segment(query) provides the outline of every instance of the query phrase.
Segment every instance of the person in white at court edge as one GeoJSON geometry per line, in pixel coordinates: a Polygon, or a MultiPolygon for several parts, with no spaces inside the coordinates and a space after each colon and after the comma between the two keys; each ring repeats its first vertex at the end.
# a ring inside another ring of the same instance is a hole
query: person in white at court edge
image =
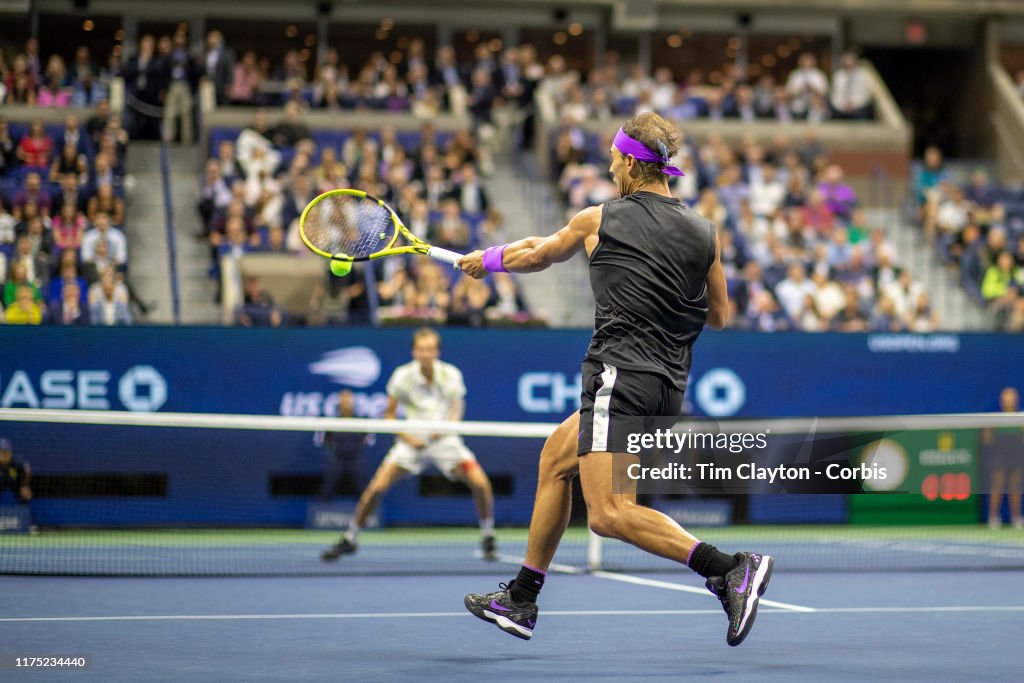
{"type": "MultiPolygon", "coordinates": [[[[462,481],[470,488],[477,511],[482,537],[481,547],[484,559],[494,560],[498,558],[493,519],[493,494],[489,478],[459,436],[454,434],[429,434],[408,432],[396,434],[395,443],[382,462],[370,483],[360,497],[352,522],[340,540],[321,555],[323,560],[332,561],[357,551],[359,530],[364,526],[383,495],[397,482],[408,475],[419,475],[427,464],[432,464],[449,479],[462,481]]],[[[453,365],[440,360],[440,335],[431,328],[419,328],[413,335],[412,355],[414,360],[397,368],[387,383],[388,407],[385,417],[395,420],[399,407],[403,408],[406,419],[459,421],[463,418],[466,391],[461,371],[453,365]]]]}

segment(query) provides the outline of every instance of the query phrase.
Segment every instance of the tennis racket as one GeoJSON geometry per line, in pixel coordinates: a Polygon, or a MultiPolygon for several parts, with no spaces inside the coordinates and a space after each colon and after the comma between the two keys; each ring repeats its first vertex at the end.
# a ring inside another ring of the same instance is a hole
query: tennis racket
{"type": "Polygon", "coordinates": [[[421,254],[450,264],[458,270],[458,261],[463,255],[452,251],[432,246],[409,231],[392,208],[381,200],[363,191],[352,189],[334,189],[319,195],[306,206],[300,218],[300,237],[311,251],[330,260],[351,262],[364,261],[400,254],[421,254]],[[400,236],[409,244],[398,244],[400,236]]]}

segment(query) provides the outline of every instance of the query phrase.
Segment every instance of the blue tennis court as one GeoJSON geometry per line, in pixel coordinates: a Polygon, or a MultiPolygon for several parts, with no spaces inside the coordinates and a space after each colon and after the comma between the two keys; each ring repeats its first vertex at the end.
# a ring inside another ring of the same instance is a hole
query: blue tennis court
{"type": "Polygon", "coordinates": [[[465,613],[461,603],[465,592],[489,591],[515,573],[511,565],[490,575],[282,577],[276,578],[158,578],[2,577],[4,651],[10,655],[88,655],[92,661],[87,671],[18,672],[16,679],[134,681],[142,679],[176,681],[330,680],[334,681],[629,680],[668,681],[701,674],[745,681],[903,681],[1020,680],[1019,631],[1024,605],[1017,571],[817,573],[777,571],[749,639],[736,649],[725,646],[725,620],[717,602],[688,571],[635,575],[607,572],[551,576],[541,597],[541,611],[534,639],[524,643],[465,613]]]}

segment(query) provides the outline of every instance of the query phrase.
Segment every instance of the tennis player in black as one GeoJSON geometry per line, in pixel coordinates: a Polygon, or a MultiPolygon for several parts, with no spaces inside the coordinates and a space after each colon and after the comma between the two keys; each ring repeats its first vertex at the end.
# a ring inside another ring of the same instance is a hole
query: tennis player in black
{"type": "Polygon", "coordinates": [[[525,563],[515,579],[496,593],[466,595],[465,606],[475,615],[522,639],[531,639],[538,613],[536,599],[570,516],[572,477],[580,475],[591,527],[597,534],[626,541],[646,551],[685,564],[706,579],[706,587],[719,598],[729,619],[727,642],[734,647],[743,641],[753,624],[759,599],[771,578],[773,558],[755,553],[726,554],[694,537],[662,513],[637,504],[635,494],[613,493],[613,458],[626,458],[622,422],[640,417],[680,415],[691,361],[691,347],[705,325],[721,330],[728,318],[728,296],[714,225],[671,196],[666,176],[682,174],[669,163],[680,147],[677,129],[654,113],[643,113],[624,123],[612,145],[610,170],[621,198],[579,211],[564,228],[549,237],[533,237],[469,254],[459,262],[463,271],[478,279],[495,270],[530,274],[569,259],[581,249],[586,250],[596,307],[594,333],[584,361],[581,409],[560,425],[546,443],[540,456],[539,477],[525,563]]]}

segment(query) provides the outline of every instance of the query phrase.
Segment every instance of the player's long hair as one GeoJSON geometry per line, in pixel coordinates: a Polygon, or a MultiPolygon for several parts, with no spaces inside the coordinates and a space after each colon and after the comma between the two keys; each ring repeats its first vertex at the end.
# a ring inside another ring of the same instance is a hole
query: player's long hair
{"type": "MultiPolygon", "coordinates": [[[[680,148],[680,135],[676,126],[670,123],[654,112],[645,112],[637,115],[626,121],[622,128],[625,134],[643,144],[655,153],[662,156],[673,157],[677,154],[680,148]]],[[[662,171],[666,164],[659,162],[649,162],[637,161],[640,175],[639,180],[644,183],[653,183],[667,178],[662,171]]]]}

